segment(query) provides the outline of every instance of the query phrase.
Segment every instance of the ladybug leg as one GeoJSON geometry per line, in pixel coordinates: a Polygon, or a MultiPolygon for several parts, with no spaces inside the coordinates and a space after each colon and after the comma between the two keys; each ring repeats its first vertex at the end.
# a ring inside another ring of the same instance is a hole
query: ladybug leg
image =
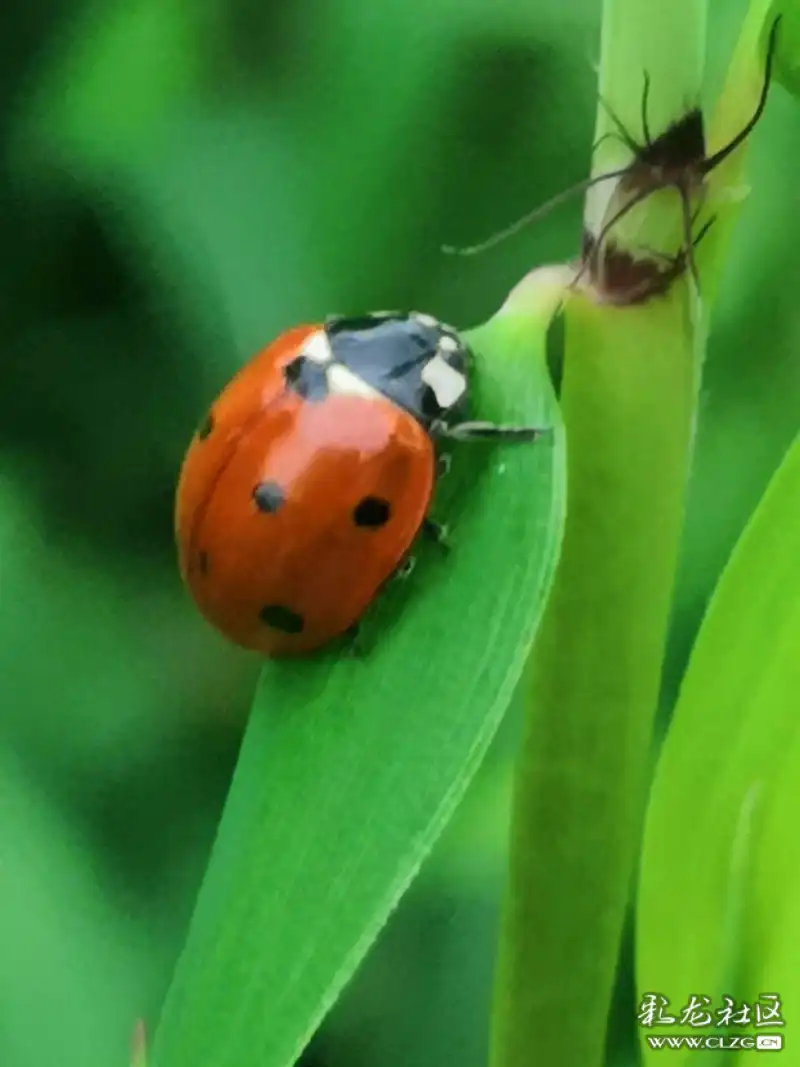
{"type": "Polygon", "coordinates": [[[404,581],[410,577],[416,565],[416,557],[409,555],[400,563],[394,572],[393,577],[397,580],[404,581]]]}
{"type": "Polygon", "coordinates": [[[346,652],[349,657],[356,659],[360,659],[364,658],[367,652],[367,647],[364,641],[360,622],[356,623],[348,629],[344,635],[344,640],[346,643],[346,652]]]}
{"type": "Polygon", "coordinates": [[[451,547],[449,537],[449,532],[446,526],[426,517],[423,521],[421,531],[424,537],[438,545],[442,549],[447,550],[451,547]]]}
{"type": "Polygon", "coordinates": [[[498,441],[503,440],[532,441],[549,432],[549,429],[474,421],[468,421],[449,426],[439,423],[435,428],[435,433],[439,436],[454,440],[467,441],[476,441],[483,440],[498,441]]]}
{"type": "Polygon", "coordinates": [[[441,478],[447,475],[450,471],[452,463],[452,457],[450,453],[440,453],[437,458],[436,469],[437,477],[441,478]]]}

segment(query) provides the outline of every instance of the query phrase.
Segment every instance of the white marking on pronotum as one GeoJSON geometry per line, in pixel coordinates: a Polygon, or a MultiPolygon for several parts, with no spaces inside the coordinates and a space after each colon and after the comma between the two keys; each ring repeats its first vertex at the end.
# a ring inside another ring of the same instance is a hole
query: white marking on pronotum
{"type": "Polygon", "coordinates": [[[438,348],[439,346],[440,351],[449,352],[453,352],[459,349],[459,343],[456,338],[448,335],[445,335],[440,338],[438,348]]]}
{"type": "Polygon", "coordinates": [[[425,364],[421,374],[422,381],[431,388],[438,404],[441,409],[446,410],[450,408],[464,395],[467,385],[464,375],[454,368],[440,355],[437,355],[425,364]]]}
{"type": "Polygon", "coordinates": [[[329,369],[327,373],[328,385],[331,393],[372,398],[380,395],[377,390],[373,389],[370,385],[343,364],[335,363],[329,369]]]}
{"type": "Polygon", "coordinates": [[[417,322],[424,326],[431,328],[438,328],[440,324],[436,318],[428,314],[413,312],[413,315],[417,322]]]}
{"type": "Polygon", "coordinates": [[[319,364],[331,363],[333,355],[329,339],[325,330],[318,330],[307,339],[302,348],[302,354],[311,360],[319,364]]]}

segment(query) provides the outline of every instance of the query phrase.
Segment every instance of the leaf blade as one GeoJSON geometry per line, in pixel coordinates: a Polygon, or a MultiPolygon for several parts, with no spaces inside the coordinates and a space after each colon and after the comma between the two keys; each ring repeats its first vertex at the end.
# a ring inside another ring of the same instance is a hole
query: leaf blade
{"type": "Polygon", "coordinates": [[[469,337],[490,373],[490,361],[505,356],[502,374],[485,373],[480,382],[479,417],[555,426],[554,433],[533,446],[507,445],[490,452],[464,451],[460,483],[471,487],[459,505],[457,489],[447,492],[449,512],[456,514],[453,549],[447,561],[428,556],[415,570],[413,595],[405,588],[386,600],[385,617],[393,615],[390,635],[384,634],[364,660],[331,656],[300,664],[272,663],[265,667],[215,851],[153,1050],[156,1067],[274,1067],[289,1067],[353,972],[448,819],[477,768],[511,698],[529,652],[557,558],[564,510],[564,449],[559,417],[544,361],[544,336],[554,304],[530,315],[508,311],[469,337]]]}
{"type": "MultiPolygon", "coordinates": [[[[783,856],[794,836],[789,832],[797,805],[779,803],[781,778],[800,753],[792,699],[800,684],[796,650],[800,637],[800,563],[796,551],[800,530],[796,502],[800,488],[800,439],[791,447],[728,562],[701,626],[656,773],[647,816],[639,891],[639,938],[637,967],[640,987],[681,1001],[697,990],[712,997],[757,995],[756,978],[769,983],[763,961],[782,953],[774,932],[770,941],[770,915],[794,886],[790,878],[771,878],[769,841],[784,840],[783,856]],[[684,936],[674,938],[677,921],[684,936]]],[[[798,780],[790,774],[783,787],[798,780]]],[[[794,872],[800,864],[794,848],[794,872]]]]}

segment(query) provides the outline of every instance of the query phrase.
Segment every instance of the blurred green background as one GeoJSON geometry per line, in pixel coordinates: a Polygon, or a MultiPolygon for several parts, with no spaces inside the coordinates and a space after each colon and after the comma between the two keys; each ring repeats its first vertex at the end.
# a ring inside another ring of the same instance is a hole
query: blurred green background
{"type": "MultiPolygon", "coordinates": [[[[587,173],[594,115],[600,0],[281,0],[31,0],[6,12],[0,93],[2,212],[0,404],[0,1064],[4,1067],[104,1067],[124,1063],[135,1018],[154,1022],[180,947],[235,759],[259,662],[227,646],[201,622],[179,585],[173,557],[171,498],[184,447],[209,400],[248,356],[284,327],[333,312],[404,306],[428,310],[465,327],[486,320],[527,268],[573,255],[579,244],[579,200],[492,252],[470,259],[447,258],[441,243],[470,244],[587,173]]],[[[706,600],[730,548],[798,425],[800,313],[793,286],[800,259],[790,213],[800,164],[800,126],[791,99],[777,86],[751,148],[751,191],[725,277],[707,365],[693,483],[663,704],[666,717],[706,600]]],[[[467,1067],[482,1064],[516,722],[513,714],[458,817],[305,1057],[308,1067],[467,1067]]],[[[623,956],[608,1055],[613,1064],[633,1061],[635,1008],[629,944],[623,956]]],[[[709,101],[720,82],[745,1],[714,0],[710,11],[709,101]]]]}

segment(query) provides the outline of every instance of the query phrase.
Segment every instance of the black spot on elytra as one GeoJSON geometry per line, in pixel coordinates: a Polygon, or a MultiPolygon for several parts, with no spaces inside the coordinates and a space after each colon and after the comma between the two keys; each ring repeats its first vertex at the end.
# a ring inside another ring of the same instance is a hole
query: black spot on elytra
{"type": "Polygon", "coordinates": [[[299,356],[284,367],[284,378],[289,388],[304,399],[314,402],[324,400],[329,392],[326,367],[304,356],[299,356]]]}
{"type": "Polygon", "coordinates": [[[273,481],[266,481],[258,484],[253,491],[253,499],[259,510],[265,513],[274,513],[281,507],[285,500],[285,495],[283,490],[280,485],[273,481]]]}
{"type": "Polygon", "coordinates": [[[353,521],[358,527],[377,528],[386,524],[391,516],[391,505],[387,500],[371,496],[367,496],[360,501],[353,511],[353,521]]]}
{"type": "Polygon", "coordinates": [[[272,628],[287,634],[294,635],[301,633],[304,627],[304,618],[283,605],[268,605],[260,610],[260,620],[272,628]]]}
{"type": "Polygon", "coordinates": [[[214,419],[212,413],[208,412],[197,431],[198,440],[204,440],[209,437],[213,430],[214,426],[214,419]]]}
{"type": "Polygon", "coordinates": [[[198,567],[201,574],[206,575],[209,570],[209,564],[208,553],[205,551],[201,551],[198,556],[198,567]]]}

